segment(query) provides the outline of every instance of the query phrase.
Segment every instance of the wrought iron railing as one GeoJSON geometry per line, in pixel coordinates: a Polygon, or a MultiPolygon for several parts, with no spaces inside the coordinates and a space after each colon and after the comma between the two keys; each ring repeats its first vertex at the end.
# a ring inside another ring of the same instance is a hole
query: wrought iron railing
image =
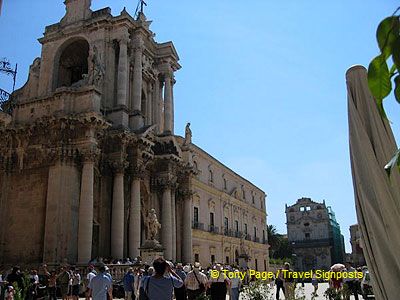
{"type": "Polygon", "coordinates": [[[212,233],[218,234],[219,232],[219,228],[213,225],[209,225],[208,231],[212,233]]]}
{"type": "Polygon", "coordinates": [[[15,106],[13,100],[12,95],[0,88],[0,111],[5,112],[3,113],[11,114],[14,107],[15,106]]]}
{"type": "Polygon", "coordinates": [[[305,248],[312,247],[327,246],[331,244],[332,244],[332,239],[306,239],[308,240],[290,241],[289,242],[293,248],[305,248]]]}
{"type": "Polygon", "coordinates": [[[243,233],[239,231],[235,231],[235,237],[238,238],[242,238],[243,234],[243,233]]]}
{"type": "Polygon", "coordinates": [[[2,58],[1,60],[0,58],[0,73],[4,74],[8,76],[11,76],[13,80],[12,90],[11,94],[3,89],[0,88],[0,111],[10,114],[13,110],[14,106],[13,100],[11,95],[14,91],[15,89],[17,70],[17,65],[15,65],[15,69],[13,69],[10,63],[6,58],[2,58]]]}
{"type": "Polygon", "coordinates": [[[193,222],[192,227],[193,229],[204,230],[204,224],[202,223],[197,222],[193,222]]]}

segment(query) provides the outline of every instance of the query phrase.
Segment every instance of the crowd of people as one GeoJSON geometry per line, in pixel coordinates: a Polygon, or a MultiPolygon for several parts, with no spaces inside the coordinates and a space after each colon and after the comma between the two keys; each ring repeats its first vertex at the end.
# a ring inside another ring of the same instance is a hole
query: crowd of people
{"type": "Polygon", "coordinates": [[[236,278],[229,279],[222,271],[223,268],[228,268],[232,271],[236,271],[232,267],[216,264],[206,269],[202,269],[200,263],[196,262],[192,265],[184,265],[180,263],[174,264],[161,258],[154,261],[152,266],[144,266],[136,268],[130,268],[123,278],[123,282],[126,300],[140,299],[159,300],[171,300],[174,296],[176,300],[195,300],[199,298],[203,295],[209,295],[212,300],[225,300],[228,293],[232,300],[238,300],[240,287],[243,283],[240,278],[236,278]],[[215,277],[211,276],[212,269],[218,271],[219,276],[215,277]]]}
{"type": "Polygon", "coordinates": [[[209,295],[212,300],[225,300],[228,293],[232,300],[238,300],[240,287],[243,283],[239,277],[230,279],[222,273],[223,267],[235,272],[233,267],[216,264],[203,270],[199,262],[189,265],[184,265],[180,263],[175,264],[158,257],[151,266],[141,263],[138,259],[128,262],[124,260],[117,264],[131,265],[120,282],[113,280],[110,270],[104,261],[92,261],[85,272],[81,272],[78,268],[65,264],[56,269],[49,271],[47,265],[43,265],[39,270],[32,270],[23,273],[18,266],[14,267],[11,272],[0,277],[0,282],[2,289],[0,300],[14,300],[19,292],[19,299],[23,294],[26,300],[33,300],[44,299],[55,300],[60,298],[64,300],[77,300],[81,297],[96,300],[108,300],[113,299],[113,288],[122,285],[126,300],[146,299],[153,300],[169,300],[173,299],[180,300],[194,300],[203,295],[209,295]],[[218,270],[220,275],[216,278],[210,276],[211,270],[218,270]]]}
{"type": "MultiPolygon", "coordinates": [[[[14,267],[11,272],[3,276],[0,275],[0,282],[2,289],[0,300],[14,300],[17,293],[21,293],[17,299],[21,299],[23,294],[26,300],[33,300],[44,299],[55,300],[60,298],[64,300],[78,300],[84,296],[87,300],[109,300],[115,298],[125,298],[125,300],[191,300],[202,299],[206,294],[213,300],[225,300],[228,294],[231,300],[238,300],[242,286],[252,284],[257,278],[247,276],[243,278],[236,276],[229,278],[223,270],[238,273],[238,269],[232,266],[216,264],[203,269],[199,263],[184,265],[180,263],[174,264],[161,258],[156,259],[151,266],[143,263],[138,258],[128,263],[125,259],[121,264],[130,266],[121,281],[113,279],[109,267],[102,261],[92,261],[86,270],[65,264],[59,268],[49,271],[47,265],[43,265],[39,270],[33,270],[23,273],[18,266],[14,267]]],[[[285,269],[291,272],[290,263],[285,263],[284,268],[277,271],[278,276],[268,283],[273,287],[276,286],[276,299],[280,300],[281,290],[287,299],[294,299],[297,281],[289,276],[284,276],[284,272],[279,272],[285,269]]],[[[329,287],[338,290],[345,288],[358,299],[360,288],[365,282],[347,279],[338,280],[332,279],[329,287]]],[[[319,282],[314,273],[311,282],[314,287],[314,296],[317,296],[319,282]]],[[[354,270],[348,263],[340,272],[353,272],[354,270]]]]}

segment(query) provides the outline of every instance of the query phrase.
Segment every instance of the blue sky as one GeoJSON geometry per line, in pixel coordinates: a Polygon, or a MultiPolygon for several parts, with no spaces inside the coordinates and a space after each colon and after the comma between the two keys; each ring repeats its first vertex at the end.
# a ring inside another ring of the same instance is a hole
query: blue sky
{"type": "MultiPolygon", "coordinates": [[[[268,223],[276,225],[280,232],[286,232],[284,203],[293,204],[299,197],[310,197],[316,201],[326,200],[336,213],[349,250],[349,225],[356,223],[348,144],[347,103],[345,76],[346,69],[355,64],[367,65],[378,52],[375,40],[375,32],[379,21],[392,13],[398,5],[398,1],[348,0],[327,1],[315,0],[264,1],[211,0],[193,1],[174,0],[166,1],[147,0],[146,16],[153,21],[151,29],[156,33],[156,40],[160,42],[172,40],[178,50],[183,68],[176,74],[175,99],[175,128],[177,134],[183,134],[186,122],[192,122],[193,141],[212,155],[263,189],[267,194],[268,223]]],[[[19,63],[18,88],[26,81],[28,68],[35,57],[40,56],[40,44],[36,41],[42,34],[46,25],[58,22],[64,13],[63,1],[47,0],[36,1],[20,0],[4,0],[0,26],[1,41],[0,56],[19,63]]],[[[125,7],[133,14],[137,1],[107,0],[92,0],[93,9],[110,6],[115,16],[125,7]]],[[[391,97],[386,106],[396,134],[400,132],[399,106],[391,97]]],[[[0,86],[9,88],[9,78],[0,75],[0,86]]]]}

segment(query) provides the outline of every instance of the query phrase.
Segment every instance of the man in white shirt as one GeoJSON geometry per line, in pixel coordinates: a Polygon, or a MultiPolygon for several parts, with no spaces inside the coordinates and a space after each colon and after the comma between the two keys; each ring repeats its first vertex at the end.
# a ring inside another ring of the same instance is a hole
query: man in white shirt
{"type": "MultiPolygon", "coordinates": [[[[235,277],[231,278],[231,286],[230,284],[231,292],[231,300],[239,300],[239,290],[241,286],[242,282],[240,277],[238,276],[233,276],[235,277]]],[[[240,271],[236,269],[234,270],[235,274],[238,274],[239,272],[240,271]]]]}
{"type": "Polygon", "coordinates": [[[90,299],[89,292],[89,285],[91,281],[97,274],[93,265],[89,265],[88,269],[89,271],[86,277],[86,300],[88,300],[90,299]]]}
{"type": "Polygon", "coordinates": [[[187,291],[188,300],[194,300],[198,297],[206,292],[208,280],[206,275],[201,272],[200,271],[201,267],[200,263],[196,262],[195,263],[193,267],[193,270],[188,273],[186,278],[185,280],[185,284],[187,291]]]}

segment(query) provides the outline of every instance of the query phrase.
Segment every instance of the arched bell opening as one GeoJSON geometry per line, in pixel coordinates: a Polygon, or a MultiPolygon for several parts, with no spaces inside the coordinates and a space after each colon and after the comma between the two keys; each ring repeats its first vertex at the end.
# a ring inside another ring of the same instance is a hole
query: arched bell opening
{"type": "Polygon", "coordinates": [[[85,78],[83,76],[88,74],[89,43],[84,39],[76,39],[68,42],[62,46],[59,52],[55,67],[56,81],[55,88],[64,87],[69,87],[85,78]]]}

